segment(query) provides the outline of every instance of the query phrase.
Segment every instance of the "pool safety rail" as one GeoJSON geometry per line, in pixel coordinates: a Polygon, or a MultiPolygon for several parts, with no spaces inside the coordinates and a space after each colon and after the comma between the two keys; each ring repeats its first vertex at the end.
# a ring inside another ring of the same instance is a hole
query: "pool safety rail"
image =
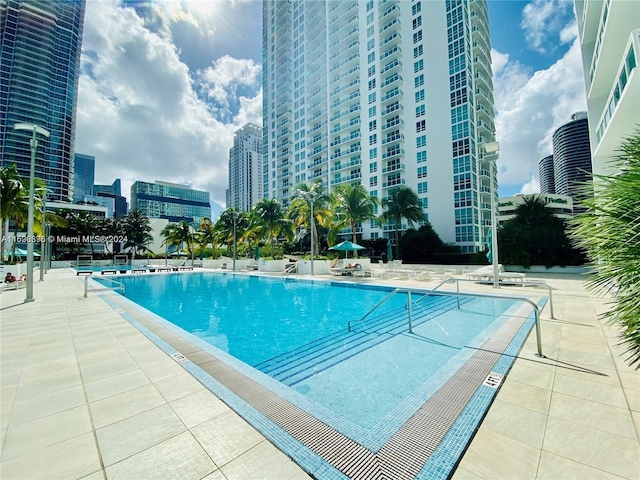
{"type": "MultiPolygon", "coordinates": [[[[450,278],[445,280],[433,289],[425,292],[413,291],[414,294],[423,295],[414,303],[418,304],[423,298],[434,295],[445,296],[455,295],[457,298],[457,308],[460,309],[460,296],[473,297],[490,298],[512,300],[528,303],[533,307],[535,323],[537,347],[537,357],[546,358],[542,351],[542,342],[540,324],[540,309],[536,303],[526,298],[515,296],[475,293],[461,293],[459,290],[459,281],[466,281],[463,279],[450,278]],[[456,282],[457,288],[457,292],[436,292],[435,290],[446,283],[451,283],[456,282]]],[[[408,322],[408,333],[413,333],[412,304],[411,298],[413,290],[404,288],[396,288],[358,320],[348,322],[348,332],[352,331],[352,323],[361,323],[376,310],[385,303],[393,296],[399,293],[406,293],[408,297],[407,300],[408,322]]],[[[536,284],[548,286],[542,282],[536,282],[536,284]]],[[[551,318],[553,318],[553,310],[551,305],[551,318]]],[[[551,289],[549,289],[550,298],[551,300],[551,289]]]]}
{"type": "Polygon", "coordinates": [[[124,296],[125,292],[125,287],[123,283],[107,278],[103,278],[104,281],[109,282],[116,286],[111,287],[107,286],[99,288],[89,288],[88,286],[89,276],[84,276],[84,289],[83,298],[87,298],[88,292],[113,291],[120,290],[124,296]]]}

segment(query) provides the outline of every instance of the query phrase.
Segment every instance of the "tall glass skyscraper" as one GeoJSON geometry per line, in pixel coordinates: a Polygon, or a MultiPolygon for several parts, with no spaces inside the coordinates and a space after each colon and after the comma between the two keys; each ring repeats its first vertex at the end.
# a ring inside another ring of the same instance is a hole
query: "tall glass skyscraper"
{"type": "MultiPolygon", "coordinates": [[[[493,157],[484,157],[482,144],[494,141],[494,109],[487,8],[486,0],[406,1],[339,1],[268,0],[263,2],[263,176],[264,196],[277,198],[287,207],[297,183],[321,181],[330,191],[343,184],[362,183],[374,197],[386,198],[394,188],[405,185],[417,193],[430,223],[445,242],[455,242],[468,252],[481,250],[490,224],[491,182],[493,157]]],[[[380,225],[373,221],[357,226],[365,238],[392,237],[395,225],[380,225]]]]}
{"type": "Polygon", "coordinates": [[[92,194],[95,175],[95,156],[76,153],[74,155],[74,173],[73,196],[73,201],[76,202],[84,200],[84,197],[92,194]]]}
{"type": "Polygon", "coordinates": [[[23,176],[29,177],[30,159],[29,132],[13,130],[14,125],[21,122],[37,124],[50,132],[49,139],[40,138],[36,158],[36,177],[46,179],[50,200],[68,202],[72,196],[76,109],[85,0],[0,0],[0,165],[15,163],[23,176]]]}
{"type": "Polygon", "coordinates": [[[206,191],[195,190],[185,185],[163,182],[157,180],[153,183],[138,181],[134,182],[131,187],[131,210],[139,210],[150,218],[159,218],[166,219],[170,222],[178,222],[185,221],[197,229],[203,218],[211,218],[210,194],[206,191]]]}

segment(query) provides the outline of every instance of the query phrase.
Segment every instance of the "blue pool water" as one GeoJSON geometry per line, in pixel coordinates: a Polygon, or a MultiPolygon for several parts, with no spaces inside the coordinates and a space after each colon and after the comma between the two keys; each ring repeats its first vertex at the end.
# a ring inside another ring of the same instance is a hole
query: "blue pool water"
{"type": "Polygon", "coordinates": [[[125,276],[118,278],[126,287],[126,297],[201,339],[286,385],[279,393],[303,403],[308,411],[370,448],[378,447],[428,399],[502,324],[514,307],[514,301],[501,299],[465,299],[458,310],[455,297],[412,295],[413,333],[408,334],[407,293],[394,294],[375,314],[363,322],[356,321],[391,292],[389,288],[338,283],[287,280],[280,278],[199,272],[191,274],[125,276]],[[348,321],[353,321],[352,332],[347,329],[348,321]]]}

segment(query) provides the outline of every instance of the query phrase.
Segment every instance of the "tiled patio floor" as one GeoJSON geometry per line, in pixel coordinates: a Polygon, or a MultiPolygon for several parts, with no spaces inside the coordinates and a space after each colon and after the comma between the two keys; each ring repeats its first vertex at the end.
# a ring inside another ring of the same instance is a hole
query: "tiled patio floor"
{"type": "MultiPolygon", "coordinates": [[[[36,302],[23,304],[24,290],[2,292],[0,299],[1,400],[0,433],[0,479],[63,478],[295,479],[308,477],[303,471],[95,294],[81,300],[83,282],[67,270],[51,270],[44,281],[34,283],[36,302]]],[[[555,320],[542,321],[544,360],[535,356],[535,337],[532,333],[471,445],[461,462],[453,478],[554,478],[640,478],[640,375],[620,359],[614,331],[598,322],[596,314],[607,308],[605,301],[588,296],[579,280],[548,278],[554,289],[555,320]]],[[[491,292],[491,288],[468,283],[463,289],[491,292]]],[[[530,294],[529,289],[504,289],[499,293],[530,294]]],[[[406,279],[382,282],[409,285],[406,279]]],[[[420,281],[420,287],[434,285],[420,281]]]]}

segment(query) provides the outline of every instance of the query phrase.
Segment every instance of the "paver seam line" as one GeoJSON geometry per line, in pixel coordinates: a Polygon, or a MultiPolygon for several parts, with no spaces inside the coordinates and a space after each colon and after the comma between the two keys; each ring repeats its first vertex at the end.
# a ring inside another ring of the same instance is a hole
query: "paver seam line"
{"type": "Polygon", "coordinates": [[[67,316],[67,326],[68,326],[73,344],[74,356],[81,381],[83,394],[85,401],[85,405],[88,411],[90,422],[93,439],[99,462],[101,468],[101,472],[104,480],[107,480],[105,465],[101,449],[97,435],[97,430],[92,411],[90,407],[90,402],[88,398],[88,394],[86,388],[86,384],[82,370],[79,364],[76,340],[74,330],[67,316]]]}

